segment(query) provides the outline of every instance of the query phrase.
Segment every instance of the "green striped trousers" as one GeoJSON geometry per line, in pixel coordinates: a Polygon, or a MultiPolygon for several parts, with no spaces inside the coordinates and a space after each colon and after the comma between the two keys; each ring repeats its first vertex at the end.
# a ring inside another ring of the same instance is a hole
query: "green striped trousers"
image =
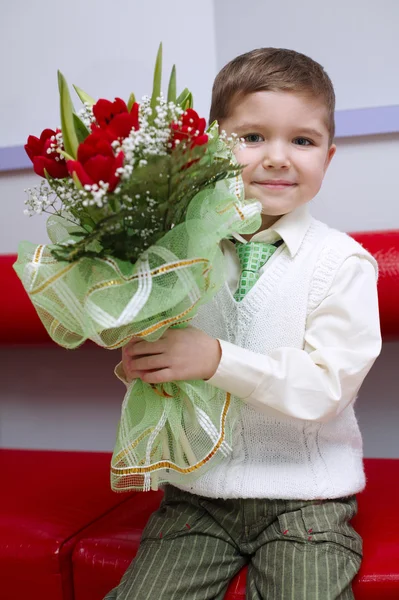
{"type": "Polygon", "coordinates": [[[355,497],[318,501],[303,501],[256,499],[215,499],[197,496],[167,485],[160,508],[151,516],[145,528],[137,555],[123,577],[118,587],[111,591],[104,600],[223,600],[230,579],[248,563],[246,598],[250,600],[325,600],[354,598],[351,583],[360,566],[362,553],[362,540],[349,523],[356,512],[357,506],[355,497]]]}

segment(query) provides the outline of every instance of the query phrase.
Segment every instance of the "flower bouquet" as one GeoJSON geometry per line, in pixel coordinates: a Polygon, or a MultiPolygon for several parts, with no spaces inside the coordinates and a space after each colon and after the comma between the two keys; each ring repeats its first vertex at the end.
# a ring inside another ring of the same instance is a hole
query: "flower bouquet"
{"type": "MultiPolygon", "coordinates": [[[[84,107],[76,114],[64,76],[58,73],[62,129],[44,130],[39,139],[31,135],[25,147],[36,173],[44,179],[39,188],[28,190],[27,214],[48,212],[47,229],[51,244],[37,245],[22,241],[14,267],[51,338],[65,348],[76,348],[88,339],[107,349],[120,348],[134,336],[156,341],[168,327],[184,327],[195,315],[199,307],[210,300],[224,282],[223,256],[218,242],[235,232],[252,233],[260,226],[260,204],[254,201],[245,201],[240,166],[235,162],[232,150],[238,139],[219,134],[217,122],[205,131],[205,121],[194,111],[192,94],[186,89],[177,97],[175,67],[170,76],[167,99],[161,93],[162,50],[160,46],[156,62],[152,95],[137,103],[132,93],[127,103],[120,99],[95,101],[79,88],[74,87],[84,107]]],[[[111,485],[115,491],[157,489],[160,483],[189,483],[231,452],[231,434],[241,401],[203,381],[183,381],[154,385],[136,379],[127,385],[111,468],[111,485]]]]}

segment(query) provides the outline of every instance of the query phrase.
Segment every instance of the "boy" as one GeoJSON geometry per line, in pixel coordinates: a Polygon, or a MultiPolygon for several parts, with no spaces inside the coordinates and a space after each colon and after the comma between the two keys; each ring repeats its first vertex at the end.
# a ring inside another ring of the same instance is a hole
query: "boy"
{"type": "Polygon", "coordinates": [[[236,151],[238,162],[245,165],[243,176],[247,198],[256,198],[262,203],[262,227],[256,234],[222,242],[229,279],[213,301],[204,307],[187,330],[170,330],[156,343],[132,340],[123,350],[123,370],[127,380],[139,377],[150,383],[202,378],[245,401],[234,435],[233,455],[185,489],[167,486],[163,503],[147,524],[137,556],[117,588],[107,596],[107,600],[160,599],[222,599],[232,577],[248,563],[247,599],[353,599],[351,583],[360,566],[362,551],[361,538],[348,523],[356,511],[355,494],[364,487],[361,438],[353,409],[358,389],[381,349],[376,286],[377,265],[372,257],[353,240],[310,217],[307,205],[316,195],[337,148],[333,145],[335,96],[331,81],[320,65],[302,54],[290,50],[267,48],[240,55],[221,70],[214,83],[210,120],[218,119],[221,128],[244,139],[246,145],[236,151]],[[244,263],[254,249],[271,257],[256,267],[244,263]]]}

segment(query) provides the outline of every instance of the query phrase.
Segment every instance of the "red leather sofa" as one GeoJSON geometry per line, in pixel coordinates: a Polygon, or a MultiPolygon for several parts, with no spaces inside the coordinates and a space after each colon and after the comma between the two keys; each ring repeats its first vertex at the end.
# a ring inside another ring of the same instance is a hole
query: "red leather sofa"
{"type": "Polygon", "coordinates": [[[110,456],[106,453],[88,453],[11,450],[2,449],[0,453],[0,470],[2,477],[2,486],[0,497],[0,600],[73,600],[74,595],[71,557],[79,537],[87,527],[128,500],[131,495],[112,493],[109,484],[109,468],[110,456]]]}
{"type": "MultiPolygon", "coordinates": [[[[109,453],[31,451],[2,449],[0,453],[0,465],[3,483],[0,495],[0,600],[101,600],[107,591],[117,584],[136,552],[143,527],[151,512],[156,509],[162,496],[161,492],[118,494],[111,492],[109,485],[109,453]]],[[[365,491],[359,495],[359,512],[353,524],[363,537],[365,555],[361,570],[354,583],[356,600],[399,600],[399,517],[397,507],[399,499],[399,460],[381,459],[365,459],[365,466],[368,483],[365,491]]],[[[378,260],[380,267],[379,294],[383,340],[399,339],[399,231],[353,234],[378,260]]],[[[2,296],[7,306],[0,313],[0,344],[37,344],[50,341],[12,269],[15,256],[0,256],[0,272],[7,294],[2,296]]],[[[245,599],[245,568],[230,584],[226,600],[245,599]]]]}
{"type": "MultiPolygon", "coordinates": [[[[0,600],[101,600],[108,591],[117,584],[136,553],[143,528],[149,516],[159,505],[163,492],[113,494],[109,487],[109,470],[110,454],[105,453],[1,450],[0,457],[4,486],[0,498],[0,600]]],[[[397,600],[399,596],[399,514],[397,508],[399,496],[399,459],[365,459],[365,466],[368,483],[365,491],[358,496],[359,508],[354,524],[364,540],[364,558],[360,573],[353,584],[356,600],[397,600]]],[[[226,600],[244,600],[246,572],[245,568],[230,584],[226,600]]]]}

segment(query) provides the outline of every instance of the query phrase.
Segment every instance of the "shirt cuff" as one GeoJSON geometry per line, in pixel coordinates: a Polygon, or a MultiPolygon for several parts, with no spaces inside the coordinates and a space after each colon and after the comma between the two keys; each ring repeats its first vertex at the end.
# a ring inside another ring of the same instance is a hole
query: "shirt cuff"
{"type": "Polygon", "coordinates": [[[241,399],[245,399],[253,393],[259,384],[265,369],[264,361],[268,358],[264,355],[258,355],[245,349],[223,340],[218,339],[221,348],[222,354],[220,362],[216,372],[207,382],[216,387],[234,395],[241,399]],[[262,365],[257,363],[262,361],[262,365]]]}

